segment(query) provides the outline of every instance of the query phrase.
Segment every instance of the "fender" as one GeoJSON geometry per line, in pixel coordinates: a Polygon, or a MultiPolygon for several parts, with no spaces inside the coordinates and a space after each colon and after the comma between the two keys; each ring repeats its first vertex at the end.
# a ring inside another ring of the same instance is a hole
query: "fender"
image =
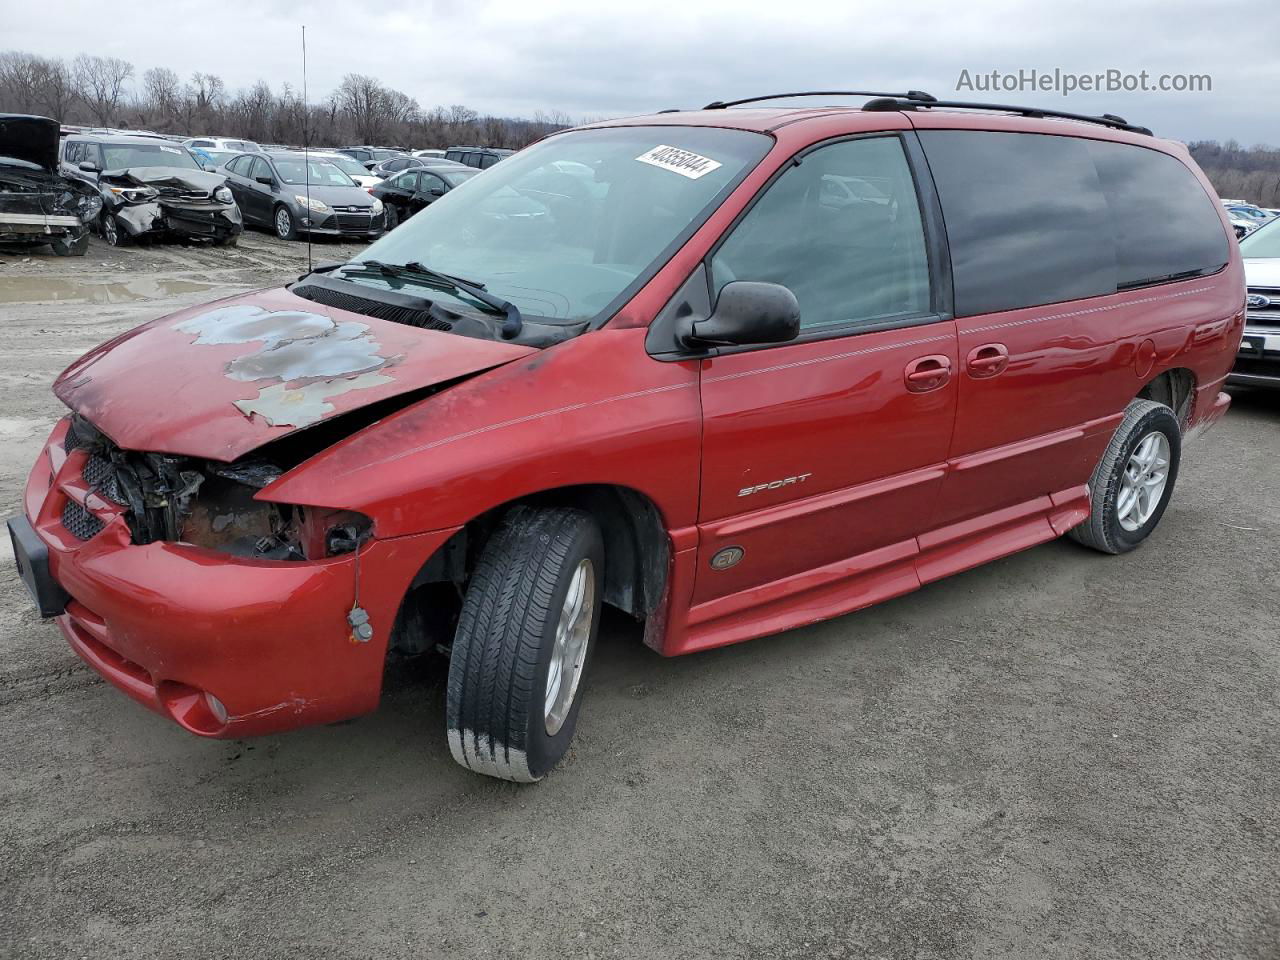
{"type": "Polygon", "coordinates": [[[377,422],[304,462],[259,493],[260,499],[360,511],[373,519],[376,536],[387,538],[460,525],[501,504],[549,489],[584,484],[608,484],[631,488],[652,499],[669,530],[696,524],[701,435],[697,361],[662,363],[645,354],[643,328],[605,328],[546,349],[538,354],[483,373],[377,422]]]}

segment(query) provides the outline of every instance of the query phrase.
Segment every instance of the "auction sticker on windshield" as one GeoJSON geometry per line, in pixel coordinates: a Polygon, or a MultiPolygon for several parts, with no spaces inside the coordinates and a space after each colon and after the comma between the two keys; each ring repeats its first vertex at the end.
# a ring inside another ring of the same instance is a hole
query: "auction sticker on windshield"
{"type": "Polygon", "coordinates": [[[697,179],[721,167],[721,163],[704,156],[667,145],[658,145],[635,159],[641,162],[674,172],[691,179],[697,179]]]}

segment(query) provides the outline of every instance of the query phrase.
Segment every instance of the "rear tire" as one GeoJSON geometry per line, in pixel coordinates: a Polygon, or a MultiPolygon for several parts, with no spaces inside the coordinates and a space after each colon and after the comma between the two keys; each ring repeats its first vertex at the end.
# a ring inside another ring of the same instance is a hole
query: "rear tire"
{"type": "Polygon", "coordinates": [[[1159,523],[1172,495],[1180,463],[1181,430],[1178,418],[1167,405],[1138,398],[1131,403],[1090,479],[1091,511],[1088,519],[1067,534],[1077,542],[1105,553],[1118,554],[1133,550],[1147,538],[1159,523]]]}
{"type": "Polygon", "coordinates": [[[516,507],[508,512],[485,545],[465,595],[451,656],[446,697],[447,736],[454,759],[472,771],[519,783],[539,780],[562,759],[572,742],[582,698],[581,682],[589,663],[599,625],[604,568],[603,538],[593,517],[579,509],[516,507]]]}

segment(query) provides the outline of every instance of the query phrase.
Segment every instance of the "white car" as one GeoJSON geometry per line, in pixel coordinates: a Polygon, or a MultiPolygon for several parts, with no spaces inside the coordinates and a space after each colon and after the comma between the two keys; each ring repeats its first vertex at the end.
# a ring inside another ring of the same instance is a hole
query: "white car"
{"type": "Polygon", "coordinates": [[[382,182],[382,178],[372,175],[361,162],[345,154],[320,151],[311,151],[310,156],[320,158],[336,166],[345,173],[361,187],[370,188],[382,182]]]}
{"type": "Polygon", "coordinates": [[[415,157],[426,158],[443,158],[446,152],[442,149],[423,149],[414,151],[410,154],[415,157]]]}
{"type": "Polygon", "coordinates": [[[260,146],[255,142],[247,140],[212,137],[197,137],[182,141],[183,145],[190,149],[198,148],[207,150],[224,151],[238,153],[250,152],[259,153],[263,152],[260,146]]]}
{"type": "Polygon", "coordinates": [[[1247,290],[1246,305],[1246,324],[1236,363],[1228,379],[1229,383],[1280,388],[1280,220],[1274,219],[1249,235],[1241,244],[1247,290]]]}

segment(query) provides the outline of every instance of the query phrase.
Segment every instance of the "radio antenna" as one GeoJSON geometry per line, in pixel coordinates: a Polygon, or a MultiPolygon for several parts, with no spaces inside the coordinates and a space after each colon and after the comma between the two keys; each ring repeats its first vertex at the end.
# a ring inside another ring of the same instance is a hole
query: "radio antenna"
{"type": "MultiPolygon", "coordinates": [[[[311,208],[310,187],[311,170],[309,162],[309,110],[307,96],[306,28],[303,24],[301,28],[302,48],[302,99],[303,121],[303,141],[305,177],[305,192],[306,190],[308,221],[313,213],[311,208]]],[[[307,265],[308,273],[312,272],[312,231],[308,228],[306,237],[307,247],[307,265]]]]}

